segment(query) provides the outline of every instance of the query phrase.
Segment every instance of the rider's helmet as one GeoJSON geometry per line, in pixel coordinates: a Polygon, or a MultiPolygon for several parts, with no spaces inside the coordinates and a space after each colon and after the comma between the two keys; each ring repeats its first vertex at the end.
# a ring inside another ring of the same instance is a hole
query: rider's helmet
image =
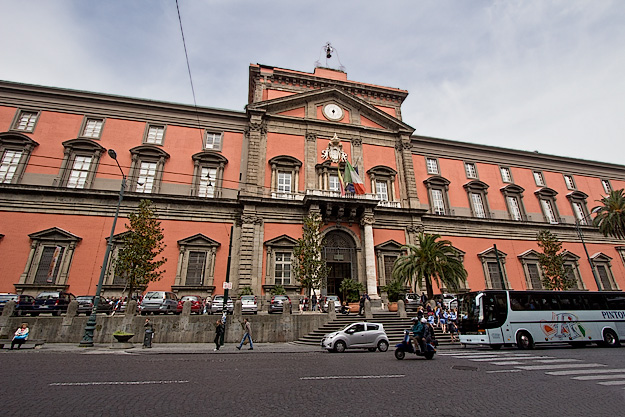
{"type": "Polygon", "coordinates": [[[422,318],[420,319],[421,323],[427,323],[427,320],[424,318],[422,318]]]}

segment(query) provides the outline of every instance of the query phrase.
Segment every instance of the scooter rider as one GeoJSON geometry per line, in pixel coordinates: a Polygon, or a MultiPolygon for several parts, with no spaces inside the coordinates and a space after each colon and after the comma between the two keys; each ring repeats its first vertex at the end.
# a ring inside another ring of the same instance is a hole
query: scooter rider
{"type": "Polygon", "coordinates": [[[420,346],[421,346],[425,331],[425,325],[424,321],[422,312],[417,313],[417,317],[412,319],[413,323],[411,330],[413,334],[411,338],[415,348],[415,352],[421,351],[420,346]]]}

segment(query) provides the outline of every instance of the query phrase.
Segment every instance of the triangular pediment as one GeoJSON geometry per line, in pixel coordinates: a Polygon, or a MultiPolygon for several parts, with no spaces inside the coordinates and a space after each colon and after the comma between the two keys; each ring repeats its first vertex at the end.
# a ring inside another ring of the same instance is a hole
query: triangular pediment
{"type": "Polygon", "coordinates": [[[289,248],[294,246],[297,244],[297,240],[285,234],[282,235],[274,238],[264,242],[266,246],[279,247],[289,247],[289,248]]]}
{"type": "Polygon", "coordinates": [[[389,240],[387,241],[375,246],[375,250],[400,252],[403,245],[394,240],[389,240]]]}
{"type": "Polygon", "coordinates": [[[210,247],[219,247],[221,244],[206,236],[200,233],[197,234],[183,239],[182,239],[177,242],[179,246],[188,246],[205,247],[209,246],[210,247]]]}
{"type": "Polygon", "coordinates": [[[62,229],[55,227],[47,229],[27,235],[33,240],[58,241],[73,242],[82,240],[83,239],[69,232],[62,229]]]}
{"type": "Polygon", "coordinates": [[[380,129],[411,134],[415,130],[397,118],[357,97],[336,88],[328,88],[302,93],[298,93],[250,104],[247,108],[251,111],[261,111],[267,116],[293,118],[301,118],[307,121],[315,120],[325,123],[349,124],[351,126],[360,126],[368,128],[380,129]],[[331,120],[323,116],[323,107],[328,104],[333,104],[339,107],[345,114],[343,118],[338,120],[331,120]]]}

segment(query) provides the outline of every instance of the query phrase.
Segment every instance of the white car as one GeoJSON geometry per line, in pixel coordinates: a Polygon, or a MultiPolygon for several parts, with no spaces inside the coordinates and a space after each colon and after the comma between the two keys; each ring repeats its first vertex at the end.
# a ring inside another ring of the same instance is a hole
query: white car
{"type": "Polygon", "coordinates": [[[241,299],[242,307],[242,313],[244,314],[246,313],[257,314],[258,310],[258,305],[257,301],[256,296],[252,295],[244,295],[239,299],[241,299]]]}
{"type": "Polygon", "coordinates": [[[383,352],[387,352],[389,345],[389,341],[382,324],[378,323],[362,322],[359,322],[350,324],[341,330],[331,333],[325,335],[322,340],[321,347],[330,351],[339,352],[343,352],[347,349],[367,349],[372,352],[376,350],[383,352]]]}

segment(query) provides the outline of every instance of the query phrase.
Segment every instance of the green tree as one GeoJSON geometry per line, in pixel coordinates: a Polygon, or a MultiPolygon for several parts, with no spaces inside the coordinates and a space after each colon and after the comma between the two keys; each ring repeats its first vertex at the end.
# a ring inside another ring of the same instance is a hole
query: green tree
{"type": "Polygon", "coordinates": [[[164,272],[159,269],[167,260],[163,257],[156,259],[164,250],[166,246],[163,242],[164,237],[163,231],[157,218],[153,203],[149,200],[141,200],[138,209],[129,215],[129,224],[125,225],[127,231],[123,244],[118,253],[115,264],[115,272],[126,280],[129,299],[135,290],[147,287],[148,283],[159,280],[164,272]]]}
{"type": "Polygon", "coordinates": [[[544,252],[539,254],[539,263],[543,271],[543,275],[542,284],[545,289],[554,290],[567,290],[576,286],[575,280],[569,276],[569,271],[565,267],[563,253],[561,252],[562,244],[559,240],[556,235],[544,229],[537,234],[537,241],[538,245],[544,252]]]}
{"type": "Polygon", "coordinates": [[[343,297],[342,296],[343,301],[347,301],[349,303],[357,302],[360,297],[360,293],[364,293],[365,289],[364,284],[355,280],[351,278],[346,278],[341,281],[339,290],[343,297]]]}
{"type": "Polygon", "coordinates": [[[599,231],[605,236],[609,235],[621,239],[625,239],[625,200],[624,189],[610,191],[609,195],[604,197],[600,200],[596,200],[603,204],[592,209],[597,215],[593,220],[593,225],[599,227],[599,231]]]}
{"type": "Polygon", "coordinates": [[[433,280],[439,287],[443,286],[454,292],[458,290],[460,283],[466,279],[467,272],[449,240],[438,240],[442,237],[438,234],[420,233],[417,238],[418,242],[416,245],[409,244],[401,247],[408,252],[396,260],[393,267],[392,278],[410,286],[417,292],[417,287],[421,287],[424,280],[428,299],[433,299],[433,280]]]}
{"type": "Polygon", "coordinates": [[[294,253],[295,263],[293,271],[295,276],[306,290],[309,298],[311,298],[312,290],[320,287],[327,277],[329,270],[321,255],[324,244],[321,238],[320,228],[321,226],[321,216],[316,213],[312,213],[304,218],[303,227],[303,233],[302,238],[298,239],[293,251],[294,253]]]}

